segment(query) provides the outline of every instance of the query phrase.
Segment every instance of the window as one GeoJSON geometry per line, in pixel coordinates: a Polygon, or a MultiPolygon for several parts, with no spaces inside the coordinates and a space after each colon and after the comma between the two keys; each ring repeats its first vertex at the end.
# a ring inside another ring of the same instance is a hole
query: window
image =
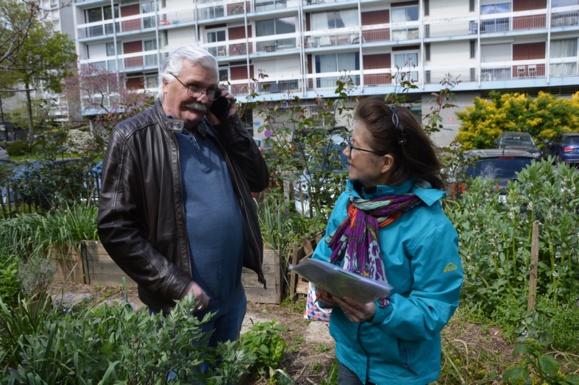
{"type": "MultiPolygon", "coordinates": [[[[409,75],[405,80],[418,81],[418,71],[416,71],[416,67],[418,62],[418,53],[412,53],[398,53],[394,54],[394,64],[396,68],[396,72],[398,73],[402,72],[409,75]]],[[[398,79],[399,75],[396,76],[398,79]]]]}
{"type": "MultiPolygon", "coordinates": [[[[109,57],[114,57],[118,55],[122,55],[123,54],[122,43],[118,42],[117,43],[116,49],[115,51],[115,46],[113,42],[108,42],[110,43],[106,43],[106,55],[109,57]]],[[[108,60],[106,62],[106,69],[110,71],[117,71],[118,69],[116,58],[112,58],[114,59],[108,60]]]]}
{"type": "Polygon", "coordinates": [[[123,51],[122,48],[122,44],[119,42],[117,42],[116,49],[115,51],[115,46],[113,42],[108,42],[110,43],[106,43],[106,55],[108,56],[112,56],[121,55],[123,51]]]}
{"type": "Polygon", "coordinates": [[[475,0],[470,0],[469,3],[469,12],[474,12],[475,10],[475,0]]]}
{"type": "MultiPolygon", "coordinates": [[[[337,72],[342,72],[357,71],[359,70],[360,66],[358,53],[343,53],[339,54],[335,54],[319,55],[315,56],[315,70],[317,74],[337,72]]],[[[318,78],[317,77],[316,82],[317,87],[336,87],[336,83],[338,79],[337,75],[328,77],[318,78]]],[[[353,79],[356,84],[359,84],[359,80],[357,76],[353,79]]]]}
{"type": "MultiPolygon", "coordinates": [[[[212,18],[223,17],[225,14],[224,8],[223,4],[218,6],[212,7],[206,7],[201,9],[203,17],[204,18],[212,18]]],[[[212,0],[203,0],[203,3],[213,3],[216,1],[212,0]]]]}
{"type": "Polygon", "coordinates": [[[286,4],[286,0],[256,0],[255,5],[256,11],[263,11],[277,9],[282,8],[286,8],[287,6],[286,4]]]}
{"type": "MultiPolygon", "coordinates": [[[[223,28],[222,30],[212,30],[207,32],[207,43],[215,43],[222,42],[226,41],[226,32],[223,28]]],[[[226,45],[220,45],[218,46],[213,46],[207,48],[210,53],[214,56],[226,56],[226,45]]]]}
{"type": "Polygon", "coordinates": [[[290,33],[295,33],[295,17],[289,17],[287,18],[272,19],[268,20],[256,21],[256,34],[258,37],[267,36],[290,33]]]}
{"type": "Polygon", "coordinates": [[[577,57],[577,39],[563,39],[561,40],[554,40],[551,42],[550,53],[550,58],[556,58],[577,57]]]}
{"type": "Polygon", "coordinates": [[[144,88],[147,89],[154,89],[158,88],[158,82],[159,78],[157,74],[145,74],[144,81],[144,88]]]}
{"type": "MultiPolygon", "coordinates": [[[[155,12],[155,3],[151,2],[143,2],[141,5],[141,13],[148,13],[155,12]]],[[[156,17],[152,16],[151,17],[147,17],[143,18],[143,28],[151,28],[155,26],[155,18],[156,17]]]]}
{"type": "MultiPolygon", "coordinates": [[[[393,7],[391,10],[391,23],[399,23],[415,21],[419,21],[419,7],[417,6],[393,7]]],[[[401,40],[418,39],[419,37],[418,25],[414,26],[405,26],[407,27],[393,29],[391,39],[394,40],[401,40]]]]}
{"type": "MultiPolygon", "coordinates": [[[[119,16],[118,6],[116,4],[113,9],[111,6],[107,6],[94,8],[89,9],[85,11],[85,19],[87,23],[99,22],[107,20],[112,20],[114,16],[114,18],[118,18],[119,16]]],[[[103,31],[103,26],[99,26],[89,27],[87,32],[89,37],[100,36],[104,34],[110,34],[114,32],[111,24],[106,25],[103,31]]]]}
{"type": "Polygon", "coordinates": [[[424,16],[429,16],[429,0],[423,0],[424,8],[424,16]]]}
{"type": "Polygon", "coordinates": [[[415,21],[419,21],[419,9],[417,5],[416,6],[396,7],[391,8],[391,21],[396,23],[400,22],[415,21]]]}
{"type": "MultiPolygon", "coordinates": [[[[551,59],[577,57],[577,39],[563,39],[561,40],[555,40],[551,42],[550,53],[551,59]]],[[[576,62],[570,62],[566,63],[552,63],[549,68],[551,75],[556,77],[558,76],[575,75],[577,71],[577,67],[576,62]]]]}
{"type": "Polygon", "coordinates": [[[476,40],[471,40],[469,41],[470,49],[470,59],[472,59],[476,58],[476,40]]]}
{"type": "MultiPolygon", "coordinates": [[[[270,37],[276,35],[295,33],[296,28],[295,25],[296,21],[295,17],[287,17],[289,18],[284,18],[256,21],[256,35],[259,37],[270,37]]],[[[295,37],[280,39],[276,39],[275,37],[271,40],[258,42],[256,48],[258,52],[268,52],[275,51],[279,49],[290,49],[296,47],[296,41],[295,37]]]]}
{"type": "Polygon", "coordinates": [[[425,43],[425,59],[426,61],[430,61],[431,59],[431,44],[429,43],[425,43]]]}
{"type": "Polygon", "coordinates": [[[551,0],[551,5],[553,8],[566,6],[579,5],[579,0],[551,0]]]}
{"type": "Polygon", "coordinates": [[[219,81],[221,82],[230,80],[229,79],[229,69],[226,67],[220,67],[219,70],[219,75],[218,73],[219,81]]]}
{"type": "Polygon", "coordinates": [[[324,30],[349,27],[355,27],[360,25],[358,17],[358,12],[354,9],[349,10],[334,11],[319,13],[315,13],[311,15],[311,30],[324,30]]]}
{"type": "MultiPolygon", "coordinates": [[[[505,31],[509,31],[510,25],[509,18],[498,18],[496,19],[489,19],[481,20],[481,33],[489,33],[505,31]]],[[[510,3],[500,3],[496,4],[482,5],[481,8],[481,15],[485,15],[506,13],[510,12],[510,3]]]]}
{"type": "Polygon", "coordinates": [[[226,31],[224,30],[220,30],[216,31],[211,31],[207,32],[207,41],[208,43],[212,43],[224,41],[226,40],[226,31]]]}
{"type": "Polygon", "coordinates": [[[143,41],[144,52],[145,51],[154,51],[154,53],[150,54],[145,54],[145,65],[148,66],[157,66],[158,63],[157,58],[157,41],[153,39],[151,40],[147,40],[143,41]]]}

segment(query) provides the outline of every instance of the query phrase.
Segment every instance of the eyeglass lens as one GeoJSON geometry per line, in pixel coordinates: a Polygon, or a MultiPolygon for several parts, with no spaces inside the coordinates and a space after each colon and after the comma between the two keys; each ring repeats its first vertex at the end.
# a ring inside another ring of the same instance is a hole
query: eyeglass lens
{"type": "Polygon", "coordinates": [[[214,100],[217,93],[218,89],[214,88],[210,88],[206,89],[199,86],[195,84],[187,85],[180,80],[174,73],[168,72],[176,79],[186,88],[189,96],[195,98],[199,97],[204,94],[211,100],[214,100]]]}

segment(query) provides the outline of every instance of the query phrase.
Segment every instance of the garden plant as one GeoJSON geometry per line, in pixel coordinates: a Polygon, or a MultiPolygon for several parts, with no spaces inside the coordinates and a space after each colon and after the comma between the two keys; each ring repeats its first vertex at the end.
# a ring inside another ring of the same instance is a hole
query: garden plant
{"type": "MultiPolygon", "coordinates": [[[[504,202],[499,200],[493,181],[471,180],[458,199],[447,198],[444,203],[446,212],[458,231],[465,278],[460,307],[450,325],[458,329],[475,324],[482,328],[497,327],[508,342],[520,345],[508,359],[492,351],[460,341],[450,335],[443,340],[442,374],[436,384],[579,384],[579,340],[579,283],[579,175],[575,169],[563,164],[554,166],[548,161],[540,161],[522,171],[515,182],[509,184],[504,202]],[[539,222],[539,262],[537,268],[537,302],[533,309],[528,309],[533,224],[539,222]]],[[[221,384],[247,376],[257,381],[290,385],[297,382],[280,364],[291,341],[282,340],[284,329],[273,322],[254,325],[238,342],[218,347],[224,358],[218,363],[213,360],[213,352],[201,347],[200,322],[188,315],[193,304],[183,300],[169,317],[162,317],[135,310],[126,302],[89,308],[82,307],[49,309],[45,312],[31,312],[29,304],[38,290],[24,290],[27,285],[45,289],[50,259],[57,254],[74,252],[81,240],[96,240],[96,202],[76,193],[47,211],[13,212],[3,218],[0,228],[0,365],[1,384],[163,384],[168,380],[166,374],[178,367],[180,379],[199,374],[199,362],[208,360],[215,363],[205,375],[204,384],[221,384]],[[194,346],[189,343],[192,338],[200,342],[194,346]]],[[[338,83],[335,99],[318,99],[314,107],[316,114],[300,105],[298,97],[282,101],[252,102],[245,105],[264,117],[260,132],[268,135],[273,145],[272,152],[265,155],[272,174],[270,189],[256,198],[265,245],[280,252],[282,272],[287,281],[287,267],[292,246],[303,237],[314,237],[323,231],[334,197],[341,191],[345,175],[315,168],[326,156],[328,136],[322,129],[348,126],[357,97],[351,96],[352,85],[346,73],[338,83]],[[300,215],[294,208],[294,184],[307,167],[315,176],[308,190],[311,202],[309,215],[300,215]]],[[[437,94],[426,124],[431,132],[441,129],[440,111],[452,105],[451,88],[458,83],[449,76],[437,94]]],[[[404,104],[413,85],[401,75],[402,93],[387,96],[393,103],[404,104]]],[[[445,170],[458,169],[457,148],[446,150],[445,170]]],[[[328,374],[325,385],[336,384],[335,364],[325,369],[328,374]]],[[[346,139],[347,131],[336,131],[346,139]]]]}

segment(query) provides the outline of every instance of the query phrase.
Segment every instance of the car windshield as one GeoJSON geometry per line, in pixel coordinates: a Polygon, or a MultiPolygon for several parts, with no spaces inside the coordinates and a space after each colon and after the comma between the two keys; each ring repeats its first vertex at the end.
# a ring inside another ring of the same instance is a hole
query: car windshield
{"type": "Polygon", "coordinates": [[[570,145],[579,145],[579,136],[568,136],[566,141],[565,142],[570,145]]]}
{"type": "Polygon", "coordinates": [[[534,146],[534,143],[531,137],[527,136],[503,136],[505,137],[501,138],[500,145],[501,147],[506,146],[534,146]]]}
{"type": "Polygon", "coordinates": [[[521,171],[524,168],[531,164],[532,159],[526,158],[495,158],[493,159],[481,159],[476,161],[467,167],[466,175],[470,177],[478,177],[495,180],[498,179],[503,181],[516,179],[516,173],[521,171]]]}

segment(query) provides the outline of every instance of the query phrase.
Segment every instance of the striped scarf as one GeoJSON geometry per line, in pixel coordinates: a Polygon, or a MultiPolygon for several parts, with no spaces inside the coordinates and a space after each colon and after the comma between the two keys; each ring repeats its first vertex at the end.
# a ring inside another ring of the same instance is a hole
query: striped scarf
{"type": "MultiPolygon", "coordinates": [[[[380,197],[372,200],[350,197],[350,202],[347,209],[348,216],[333,233],[325,239],[332,251],[330,262],[338,265],[342,263],[343,268],[371,278],[379,282],[388,283],[383,262],[380,253],[380,246],[378,242],[378,230],[390,224],[408,210],[420,204],[421,200],[415,194],[407,194],[403,195],[393,195],[380,197]]],[[[389,305],[388,298],[381,298],[379,302],[381,307],[389,305]]]]}

